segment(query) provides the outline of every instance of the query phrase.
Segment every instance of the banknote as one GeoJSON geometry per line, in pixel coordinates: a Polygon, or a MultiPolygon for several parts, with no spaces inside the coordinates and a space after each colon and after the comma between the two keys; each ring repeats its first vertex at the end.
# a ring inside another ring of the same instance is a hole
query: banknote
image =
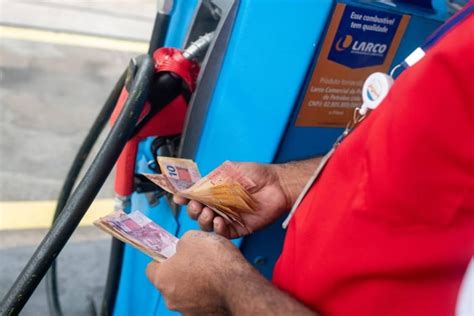
{"type": "Polygon", "coordinates": [[[252,189],[255,185],[255,183],[247,177],[240,173],[236,167],[235,164],[229,161],[225,161],[225,162],[212,171],[206,176],[193,185],[194,190],[201,189],[227,183],[238,183],[246,190],[252,189]]]}
{"type": "Polygon", "coordinates": [[[170,157],[158,157],[158,161],[162,174],[168,181],[168,182],[176,193],[187,189],[199,180],[201,176],[198,170],[197,166],[194,161],[187,159],[181,159],[170,157]]]}
{"type": "Polygon", "coordinates": [[[160,166],[162,174],[146,174],[144,175],[154,183],[170,193],[198,201],[207,206],[227,220],[236,222],[245,227],[241,215],[254,212],[256,203],[249,192],[256,185],[253,181],[241,173],[233,162],[227,161],[222,164],[212,171],[205,177],[201,177],[196,163],[191,160],[168,157],[158,157],[157,160],[160,166]]]}
{"type": "Polygon", "coordinates": [[[155,223],[139,211],[135,211],[128,214],[122,211],[117,211],[95,221],[94,224],[100,228],[118,239],[135,247],[142,251],[154,259],[161,262],[172,256],[176,251],[177,238],[155,223]]]}

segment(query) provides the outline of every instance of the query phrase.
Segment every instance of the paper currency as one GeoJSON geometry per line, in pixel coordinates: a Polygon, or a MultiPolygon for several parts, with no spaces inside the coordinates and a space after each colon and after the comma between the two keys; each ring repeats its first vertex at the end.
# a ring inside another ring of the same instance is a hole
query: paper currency
{"type": "Polygon", "coordinates": [[[205,177],[201,177],[197,165],[192,160],[166,157],[158,157],[158,161],[162,174],[144,174],[147,178],[168,192],[190,199],[196,200],[207,206],[227,220],[236,222],[245,227],[242,219],[241,214],[254,212],[256,203],[249,192],[255,185],[253,181],[241,173],[232,162],[227,161],[214,170],[205,177]]]}
{"type": "Polygon", "coordinates": [[[151,257],[155,260],[161,262],[172,256],[176,251],[177,238],[155,223],[150,219],[137,210],[127,215],[124,211],[117,211],[95,221],[94,224],[106,232],[118,239],[135,247],[151,257]]]}

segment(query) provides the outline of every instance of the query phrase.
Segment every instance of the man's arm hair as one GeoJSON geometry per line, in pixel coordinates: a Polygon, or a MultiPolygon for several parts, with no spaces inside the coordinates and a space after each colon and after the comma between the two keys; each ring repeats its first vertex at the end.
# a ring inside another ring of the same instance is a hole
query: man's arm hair
{"type": "Polygon", "coordinates": [[[286,196],[288,204],[288,210],[292,206],[308,181],[315,171],[322,159],[322,157],[317,157],[311,159],[280,164],[275,164],[271,165],[278,177],[283,190],[286,196]]]}
{"type": "Polygon", "coordinates": [[[237,271],[233,270],[232,276],[228,278],[229,282],[223,286],[224,295],[227,309],[231,315],[297,315],[301,316],[312,315],[318,315],[300,302],[290,296],[273,285],[254,269],[251,265],[247,263],[237,271]]]}

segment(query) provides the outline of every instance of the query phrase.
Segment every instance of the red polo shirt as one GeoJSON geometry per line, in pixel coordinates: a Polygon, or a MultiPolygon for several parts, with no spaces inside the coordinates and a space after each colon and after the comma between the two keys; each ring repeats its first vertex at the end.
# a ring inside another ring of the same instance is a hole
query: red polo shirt
{"type": "Polygon", "coordinates": [[[338,148],[319,179],[307,194],[289,225],[283,250],[274,271],[274,283],[314,310],[324,315],[453,315],[460,284],[469,261],[474,252],[474,15],[471,15],[436,44],[419,63],[407,70],[398,78],[386,99],[338,148]]]}

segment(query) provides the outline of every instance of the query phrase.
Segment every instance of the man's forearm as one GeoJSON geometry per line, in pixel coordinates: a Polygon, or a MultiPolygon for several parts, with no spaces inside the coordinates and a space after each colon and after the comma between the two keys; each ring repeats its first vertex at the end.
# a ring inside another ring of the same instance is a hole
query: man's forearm
{"type": "Polygon", "coordinates": [[[252,267],[247,262],[237,270],[239,271],[233,271],[228,283],[224,285],[224,292],[226,307],[231,315],[317,315],[304,305],[287,294],[281,291],[269,282],[252,267]]]}
{"type": "Polygon", "coordinates": [[[296,200],[299,195],[307,182],[313,174],[321,161],[322,157],[317,157],[310,159],[301,161],[291,162],[283,164],[277,164],[271,165],[274,169],[279,178],[280,184],[286,195],[289,203],[288,207],[290,208],[296,200]]]}

